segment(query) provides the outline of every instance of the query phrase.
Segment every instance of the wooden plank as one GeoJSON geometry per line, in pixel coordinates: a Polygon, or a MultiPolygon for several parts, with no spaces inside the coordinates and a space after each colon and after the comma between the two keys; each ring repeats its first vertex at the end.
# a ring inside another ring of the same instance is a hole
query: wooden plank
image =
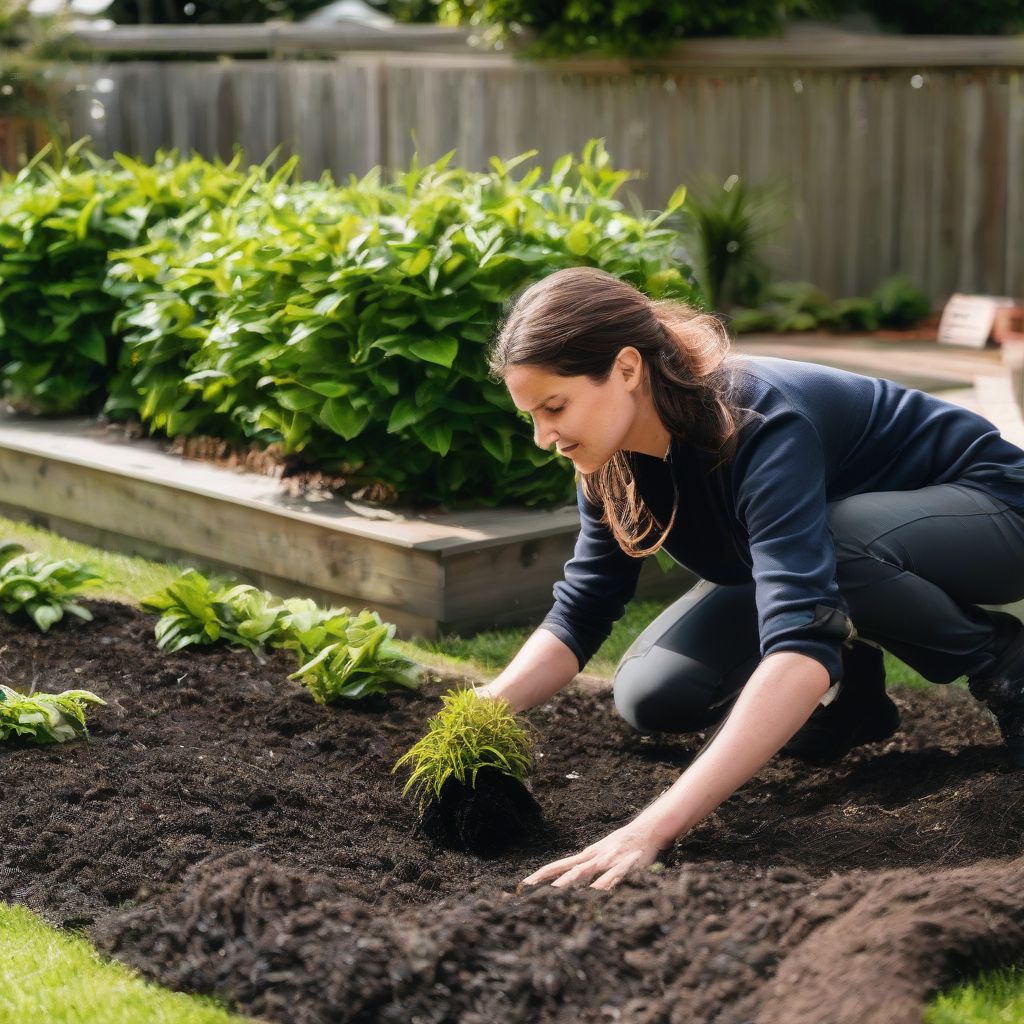
{"type": "Polygon", "coordinates": [[[929,143],[931,151],[932,174],[925,230],[927,242],[927,273],[925,287],[931,297],[944,302],[954,290],[945,271],[946,263],[944,244],[947,229],[944,218],[945,196],[949,187],[949,176],[946,164],[946,155],[951,144],[946,135],[947,111],[954,85],[948,75],[930,75],[930,88],[935,97],[930,120],[929,143]]]}
{"type": "MultiPolygon", "coordinates": [[[[905,88],[898,93],[899,119],[904,128],[896,139],[900,172],[894,186],[896,201],[897,228],[894,267],[905,273],[919,287],[927,287],[927,222],[930,192],[935,173],[929,129],[934,92],[929,81],[919,73],[916,78],[911,76],[905,88]]],[[[894,75],[892,84],[895,89],[899,87],[899,79],[894,75]]]]}
{"type": "Polygon", "coordinates": [[[959,91],[960,106],[959,113],[962,141],[959,158],[961,186],[956,197],[956,226],[958,261],[955,291],[982,291],[978,269],[975,236],[981,215],[982,179],[978,162],[981,156],[984,122],[984,93],[973,73],[966,72],[959,91]]]}
{"type": "MultiPolygon", "coordinates": [[[[537,623],[550,609],[553,603],[552,585],[562,577],[563,565],[572,554],[575,538],[553,537],[516,546],[505,546],[462,554],[444,561],[446,579],[444,612],[440,627],[442,631],[476,630],[530,622],[537,623]],[[516,579],[515,590],[508,592],[504,608],[494,608],[493,600],[495,579],[516,579]]],[[[651,600],[680,596],[696,582],[697,577],[684,567],[677,567],[666,574],[652,557],[644,561],[636,594],[638,600],[651,600]]]]}
{"type": "MultiPolygon", "coordinates": [[[[669,68],[783,67],[794,68],[910,67],[927,65],[949,67],[1024,67],[1024,42],[1018,37],[912,37],[843,32],[818,38],[748,39],[695,39],[678,43],[666,57],[631,61],[585,58],[557,62],[580,69],[617,70],[634,67],[662,69],[669,68]]],[[[514,52],[488,53],[467,46],[470,30],[432,25],[398,25],[385,31],[348,25],[296,24],[172,26],[120,26],[102,30],[83,28],[70,33],[77,43],[98,53],[264,53],[293,51],[392,50],[442,49],[444,54],[408,53],[438,65],[452,66],[453,59],[470,64],[510,65],[519,59],[514,52]]]]}
{"type": "Polygon", "coordinates": [[[1007,188],[1005,244],[1005,275],[1002,293],[1014,297],[1024,299],[1024,184],[1024,125],[1024,74],[1014,71],[1007,75],[1008,98],[1006,174],[1007,188]]]}
{"type": "MultiPolygon", "coordinates": [[[[1007,84],[1002,74],[985,75],[979,83],[983,111],[977,164],[979,172],[978,218],[972,242],[979,281],[991,287],[1005,279],[1004,255],[1007,206],[1007,179],[1008,123],[1007,84]]],[[[1017,245],[1024,244],[1024,238],[1016,238],[1017,245]]]]}
{"type": "Polygon", "coordinates": [[[419,615],[436,617],[439,610],[436,559],[428,552],[400,548],[337,530],[330,530],[293,516],[280,516],[259,508],[225,501],[217,496],[180,490],[160,483],[5,448],[0,454],[0,480],[4,502],[43,514],[71,518],[86,526],[103,529],[238,567],[302,581],[307,585],[349,594],[377,606],[407,609],[419,615]]]}

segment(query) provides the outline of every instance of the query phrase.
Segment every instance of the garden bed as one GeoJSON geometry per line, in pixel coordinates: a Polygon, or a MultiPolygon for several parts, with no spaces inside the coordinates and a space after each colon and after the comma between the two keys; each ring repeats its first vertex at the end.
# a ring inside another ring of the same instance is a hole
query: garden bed
{"type": "Polygon", "coordinates": [[[335,709],[316,706],[305,690],[284,680],[291,663],[279,652],[260,664],[246,652],[212,648],[164,654],[152,642],[153,619],[124,606],[98,603],[94,622],[63,621],[44,636],[11,620],[0,621],[1,683],[95,690],[110,703],[91,716],[92,743],[48,748],[0,747],[4,778],[21,780],[0,803],[0,899],[25,903],[56,923],[83,927],[100,947],[167,985],[222,995],[244,1011],[273,1021],[751,1021],[912,1021],[931,992],[960,975],[1024,959],[1024,874],[1019,842],[1024,822],[1024,776],[1007,771],[994,724],[962,691],[899,692],[905,725],[892,740],[856,753],[831,770],[775,762],[668,856],[664,870],[625,882],[611,894],[543,889],[515,895],[516,883],[541,864],[576,851],[631,817],[671,782],[694,755],[699,737],[642,739],[617,718],[608,693],[564,693],[529,715],[541,736],[533,785],[548,831],[529,848],[486,859],[439,850],[415,834],[415,814],[389,770],[438,706],[439,685],[335,709]]]}

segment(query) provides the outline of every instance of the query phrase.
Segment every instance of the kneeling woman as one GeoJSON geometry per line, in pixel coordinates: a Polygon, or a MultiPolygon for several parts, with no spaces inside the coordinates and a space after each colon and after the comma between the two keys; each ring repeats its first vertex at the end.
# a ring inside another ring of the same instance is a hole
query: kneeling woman
{"type": "Polygon", "coordinates": [[[979,415],[892,382],[790,360],[731,355],[719,321],[676,303],[651,301],[631,286],[593,268],[560,271],[525,290],[507,317],[491,353],[491,368],[506,384],[517,407],[532,414],[538,447],[556,446],[577,468],[581,531],[551,611],[503,672],[480,692],[507,699],[517,711],[539,704],[572,680],[599,647],[635,592],[642,557],[661,548],[704,580],[667,610],[635,641],[615,673],[615,704],[629,723],[641,731],[686,732],[722,723],[708,746],[670,788],[628,824],[578,854],[543,867],[524,881],[610,888],[628,871],[645,867],[758,771],[779,750],[822,762],[896,731],[899,716],[884,687],[883,648],[938,684],[967,675],[972,693],[994,711],[1014,765],[1024,768],[1024,627],[1016,617],[978,607],[1024,599],[1024,454],[979,415]]]}

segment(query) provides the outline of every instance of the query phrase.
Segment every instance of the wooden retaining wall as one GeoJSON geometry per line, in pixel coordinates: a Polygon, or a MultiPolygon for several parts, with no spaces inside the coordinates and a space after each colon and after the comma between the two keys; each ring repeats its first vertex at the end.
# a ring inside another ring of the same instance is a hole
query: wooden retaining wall
{"type": "MultiPolygon", "coordinates": [[[[402,636],[425,636],[539,622],[552,605],[552,587],[573,550],[580,524],[575,506],[551,510],[495,509],[424,516],[338,501],[318,503],[287,497],[273,478],[241,473],[171,456],[155,441],[118,442],[90,420],[30,420],[0,416],[0,513],[100,547],[229,573],[285,596],[303,595],[356,609],[370,607],[397,624],[402,636]]],[[[694,576],[681,568],[664,574],[652,560],[644,566],[639,594],[653,598],[680,595],[693,584],[694,576]]]]}

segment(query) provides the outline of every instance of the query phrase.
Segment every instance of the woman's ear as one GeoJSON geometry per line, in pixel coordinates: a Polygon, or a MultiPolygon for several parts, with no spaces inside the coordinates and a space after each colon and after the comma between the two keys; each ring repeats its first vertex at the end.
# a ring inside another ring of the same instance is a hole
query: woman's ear
{"type": "Polygon", "coordinates": [[[616,365],[623,378],[627,392],[631,392],[640,386],[643,380],[643,360],[638,350],[632,346],[624,346],[616,356],[616,365]]]}

